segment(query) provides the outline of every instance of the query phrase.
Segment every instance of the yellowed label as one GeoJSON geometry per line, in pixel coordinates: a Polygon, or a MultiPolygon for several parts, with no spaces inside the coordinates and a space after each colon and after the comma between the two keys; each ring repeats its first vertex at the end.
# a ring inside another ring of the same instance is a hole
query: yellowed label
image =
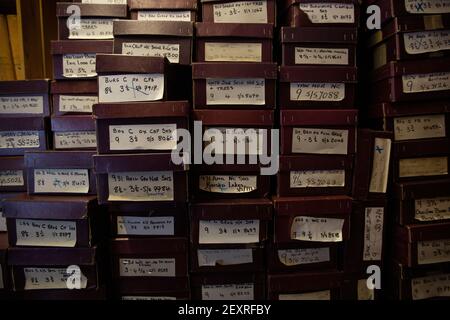
{"type": "Polygon", "coordinates": [[[421,265],[438,263],[449,262],[450,260],[450,238],[445,240],[427,241],[422,241],[418,242],[417,247],[418,253],[417,251],[418,264],[421,265]]]}
{"type": "Polygon", "coordinates": [[[306,300],[318,301],[325,300],[323,301],[331,300],[331,291],[329,290],[324,290],[326,291],[311,292],[307,293],[295,294],[281,294],[278,296],[279,300],[293,301],[297,300],[301,301],[302,300],[308,301],[306,300]]]}
{"type": "Polygon", "coordinates": [[[399,164],[399,177],[401,178],[416,177],[427,176],[431,176],[448,175],[448,157],[436,157],[434,158],[422,158],[404,159],[400,159],[399,164]]]}
{"type": "Polygon", "coordinates": [[[258,43],[228,43],[206,42],[205,45],[205,61],[210,62],[262,62],[262,44],[258,43]]]}
{"type": "Polygon", "coordinates": [[[77,233],[76,222],[70,221],[39,220],[38,220],[16,219],[16,233],[17,237],[16,246],[29,246],[52,247],[75,247],[77,240],[77,233]]]}
{"type": "Polygon", "coordinates": [[[439,274],[435,275],[412,279],[411,282],[412,300],[420,300],[432,298],[445,297],[450,297],[450,274],[439,274]]]}
{"type": "Polygon", "coordinates": [[[89,191],[89,173],[88,169],[34,169],[34,193],[74,193],[87,194],[89,191]]]}
{"type": "Polygon", "coordinates": [[[419,221],[430,221],[445,220],[450,219],[450,197],[444,197],[440,198],[436,198],[422,199],[415,200],[415,219],[419,221]]]}
{"type": "Polygon", "coordinates": [[[78,132],[54,132],[54,139],[55,149],[89,149],[97,147],[97,137],[95,131],[82,131],[78,132]]]}
{"type": "Polygon", "coordinates": [[[293,221],[291,227],[291,239],[300,241],[325,242],[343,242],[343,228],[345,220],[344,219],[322,218],[303,216],[297,216],[293,221]]]}
{"type": "Polygon", "coordinates": [[[247,284],[238,284],[216,285],[202,285],[202,300],[254,300],[254,283],[249,283],[247,284]]]}
{"type": "Polygon", "coordinates": [[[290,188],[315,188],[338,187],[345,187],[345,170],[317,170],[315,171],[290,171],[290,188]]]}
{"type": "Polygon", "coordinates": [[[199,189],[203,191],[213,193],[236,194],[240,194],[249,193],[257,190],[257,176],[225,176],[207,175],[203,175],[199,177],[199,189]]]}
{"type": "Polygon", "coordinates": [[[403,88],[403,93],[413,93],[430,92],[443,91],[450,90],[450,72],[440,72],[436,73],[422,74],[418,74],[408,75],[402,76],[403,88]]]}
{"type": "MultiPolygon", "coordinates": [[[[32,268],[25,268],[24,271],[25,281],[25,285],[24,290],[39,290],[62,289],[66,289],[66,290],[70,287],[69,284],[71,275],[69,274],[67,269],[61,268],[42,268],[34,267],[32,268]]],[[[87,286],[87,279],[82,273],[80,276],[80,289],[85,289],[87,286]]]]}
{"type": "Polygon", "coordinates": [[[161,124],[163,125],[156,124],[148,125],[119,125],[109,126],[110,149],[115,151],[138,150],[172,150],[176,149],[177,143],[177,137],[176,124],[161,124]]]}
{"type": "Polygon", "coordinates": [[[268,23],[267,0],[262,0],[260,1],[236,1],[223,3],[213,4],[214,23],[268,23]]]}
{"type": "Polygon", "coordinates": [[[265,79],[206,79],[206,101],[207,105],[265,105],[265,79]]]}
{"type": "Polygon", "coordinates": [[[24,149],[39,148],[40,146],[39,131],[0,131],[0,149],[24,149]]]}
{"type": "Polygon", "coordinates": [[[113,19],[91,18],[82,18],[78,21],[80,22],[79,28],[71,28],[69,31],[69,39],[73,39],[84,40],[82,39],[91,40],[101,40],[114,39],[113,30],[113,19]]]}
{"type": "Polygon", "coordinates": [[[340,101],[344,100],[345,96],[345,83],[305,83],[290,83],[290,100],[293,101],[340,101]]]}
{"type": "Polygon", "coordinates": [[[4,187],[23,186],[24,184],[24,177],[23,170],[7,170],[3,171],[0,171],[0,187],[4,187]]]}
{"type": "Polygon", "coordinates": [[[294,128],[293,132],[292,153],[299,153],[322,154],[335,154],[344,155],[348,154],[348,130],[325,129],[315,128],[294,128]]]}
{"type": "Polygon", "coordinates": [[[199,244],[242,244],[257,243],[259,242],[260,228],[260,220],[199,220],[199,244]]]}
{"type": "Polygon", "coordinates": [[[88,78],[97,76],[96,69],[96,54],[86,53],[80,54],[63,54],[63,76],[66,78],[88,78]]]}
{"type": "Polygon", "coordinates": [[[392,143],[391,139],[375,138],[375,141],[373,155],[373,160],[371,177],[369,189],[369,192],[374,193],[386,193],[387,189],[389,173],[390,163],[391,147],[392,143]]]}
{"type": "Polygon", "coordinates": [[[175,277],[176,271],[176,262],[174,258],[168,259],[120,259],[119,263],[120,265],[120,276],[123,277],[175,277]]]}
{"type": "Polygon", "coordinates": [[[306,248],[304,249],[294,249],[278,250],[278,256],[279,260],[283,265],[288,266],[295,266],[307,264],[313,264],[326,262],[330,261],[330,248],[306,248]]]}

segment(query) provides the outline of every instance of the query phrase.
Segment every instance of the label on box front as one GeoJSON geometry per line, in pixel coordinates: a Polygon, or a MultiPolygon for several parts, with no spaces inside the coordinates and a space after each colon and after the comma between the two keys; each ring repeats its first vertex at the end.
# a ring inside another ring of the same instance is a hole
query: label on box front
{"type": "Polygon", "coordinates": [[[173,172],[169,171],[167,172],[140,172],[118,173],[109,173],[108,176],[109,196],[108,201],[174,201],[174,181],[173,172]]]}
{"type": "Polygon", "coordinates": [[[345,96],[345,83],[290,83],[290,101],[326,101],[330,102],[335,101],[340,101],[344,100],[345,96]]]}
{"type": "Polygon", "coordinates": [[[39,220],[16,219],[16,233],[17,237],[16,246],[31,246],[54,247],[75,247],[77,240],[77,231],[76,222],[70,221],[39,220]]]}
{"type": "Polygon", "coordinates": [[[437,73],[421,74],[408,75],[402,76],[403,88],[403,93],[413,93],[430,92],[450,90],[450,72],[441,72],[437,73]]]}
{"type": "Polygon", "coordinates": [[[227,266],[235,265],[248,264],[253,263],[253,254],[252,249],[234,249],[212,250],[202,250],[197,250],[198,258],[198,263],[199,267],[204,267],[227,266]]]}
{"type": "Polygon", "coordinates": [[[367,283],[367,279],[362,279],[357,281],[357,299],[360,301],[367,301],[374,300],[375,298],[374,293],[374,289],[369,289],[367,283]]]}
{"type": "Polygon", "coordinates": [[[395,136],[395,141],[412,140],[420,139],[437,138],[446,137],[446,120],[444,114],[437,114],[439,115],[416,116],[410,117],[406,117],[394,118],[395,136]]]}
{"type": "Polygon", "coordinates": [[[124,216],[117,216],[117,231],[118,235],[160,236],[172,236],[176,233],[174,232],[175,218],[173,217],[146,217],[124,216]]]}
{"type": "Polygon", "coordinates": [[[446,297],[450,297],[450,274],[440,274],[411,279],[411,284],[412,300],[419,300],[433,298],[446,297]]]}
{"type": "Polygon", "coordinates": [[[278,250],[278,256],[279,260],[283,265],[288,266],[295,266],[307,264],[313,264],[326,262],[330,261],[330,248],[306,248],[304,249],[294,249],[278,250]]]}
{"type": "Polygon", "coordinates": [[[415,220],[426,222],[427,221],[433,221],[450,219],[450,197],[444,197],[440,198],[421,199],[415,200],[415,220]]]}
{"type": "Polygon", "coordinates": [[[278,297],[280,301],[283,300],[289,301],[290,299],[291,301],[298,300],[305,300],[322,301],[331,300],[331,292],[330,290],[326,290],[324,291],[312,292],[308,293],[294,294],[280,294],[278,297]]]}
{"type": "Polygon", "coordinates": [[[146,21],[178,21],[191,22],[191,11],[186,10],[182,11],[178,11],[156,10],[143,10],[138,12],[137,20],[146,21]]]}
{"type": "Polygon", "coordinates": [[[405,33],[403,36],[405,49],[408,54],[419,54],[435,52],[446,50],[450,50],[450,30],[439,30],[437,31],[427,31],[421,32],[405,33]]]}
{"type": "Polygon", "coordinates": [[[176,297],[160,296],[122,296],[121,300],[126,301],[158,301],[173,300],[177,300],[176,297]]]}
{"type": "Polygon", "coordinates": [[[325,129],[315,128],[293,128],[293,134],[292,153],[299,153],[322,154],[335,154],[344,155],[348,154],[348,130],[325,129]]]}
{"type": "Polygon", "coordinates": [[[399,164],[399,177],[402,178],[414,177],[433,176],[448,175],[448,157],[434,157],[432,158],[422,158],[404,159],[400,159],[399,164]]]}
{"type": "Polygon", "coordinates": [[[227,176],[205,175],[201,175],[199,178],[199,189],[206,192],[217,193],[234,194],[238,194],[249,193],[257,190],[257,176],[227,176]]]}
{"type": "Polygon", "coordinates": [[[0,210],[0,232],[7,232],[6,218],[3,217],[3,213],[1,209],[0,210]]]}
{"type": "Polygon", "coordinates": [[[242,244],[257,243],[259,242],[260,228],[260,220],[199,220],[199,244],[242,244]]]}
{"type": "Polygon", "coordinates": [[[135,150],[174,150],[177,146],[177,128],[176,124],[149,124],[147,125],[114,125],[109,126],[109,130],[110,150],[116,151],[135,150]]]}
{"type": "Polygon", "coordinates": [[[375,139],[372,163],[372,170],[369,189],[369,193],[386,193],[387,189],[389,173],[389,169],[391,149],[392,143],[391,139],[375,138],[375,139]]]}
{"type": "Polygon", "coordinates": [[[93,40],[114,39],[113,30],[113,19],[81,18],[79,21],[80,24],[78,29],[74,27],[69,30],[69,39],[88,39],[93,40]]]}
{"type": "Polygon", "coordinates": [[[122,45],[122,54],[126,55],[137,56],[163,57],[165,57],[172,63],[179,63],[180,53],[180,44],[148,43],[124,42],[122,45]]]}
{"type": "Polygon", "coordinates": [[[71,96],[61,95],[59,98],[59,112],[76,113],[92,113],[93,109],[93,105],[98,103],[98,96],[71,96]]]}
{"type": "Polygon", "coordinates": [[[343,234],[342,230],[344,225],[345,219],[321,218],[317,217],[297,216],[293,221],[291,227],[291,239],[296,240],[304,241],[323,242],[343,242],[343,234]]]}
{"type": "Polygon", "coordinates": [[[355,9],[353,4],[337,3],[299,3],[299,9],[308,16],[311,23],[318,24],[351,24],[355,22],[355,9]]]}
{"type": "Polygon", "coordinates": [[[3,274],[2,266],[0,263],[0,289],[4,289],[3,274]]]}
{"type": "Polygon", "coordinates": [[[40,147],[39,131],[0,131],[0,149],[21,149],[36,148],[40,147]]]}
{"type": "Polygon", "coordinates": [[[96,54],[86,53],[80,54],[63,54],[63,76],[67,78],[84,78],[95,77],[97,76],[96,69],[96,54]]]}
{"type": "Polygon", "coordinates": [[[207,128],[204,133],[203,139],[208,145],[214,142],[214,150],[216,154],[248,155],[261,155],[263,152],[263,140],[265,132],[261,129],[247,128],[220,128],[217,127],[213,128],[207,128]],[[219,136],[219,132],[223,140],[222,146],[216,138],[218,136],[219,136]],[[224,150],[220,150],[221,146],[224,150]]]}
{"type": "Polygon", "coordinates": [[[405,0],[405,8],[408,13],[415,14],[431,14],[450,13],[450,2],[447,0],[405,0]]]}
{"type": "Polygon", "coordinates": [[[262,43],[228,43],[206,42],[205,45],[205,61],[210,62],[262,62],[262,43]]]}
{"type": "Polygon", "coordinates": [[[120,276],[123,277],[175,277],[176,273],[175,258],[165,259],[120,259],[120,276]]]}
{"type": "Polygon", "coordinates": [[[383,234],[384,212],[384,207],[369,207],[365,209],[365,221],[364,242],[363,261],[380,261],[382,257],[383,234]]]}
{"type": "Polygon", "coordinates": [[[207,105],[265,105],[265,79],[206,79],[206,101],[207,105]]]}
{"type": "Polygon", "coordinates": [[[310,171],[290,171],[290,188],[318,188],[341,187],[345,187],[345,170],[314,170],[310,171]]]}
{"type": "Polygon", "coordinates": [[[0,96],[0,115],[9,114],[43,114],[44,110],[44,101],[43,96],[20,96],[14,97],[4,96],[0,96]]]}
{"type": "Polygon", "coordinates": [[[95,131],[82,131],[78,132],[54,132],[54,141],[55,149],[76,149],[93,148],[97,148],[97,139],[95,131]]]}
{"type": "Polygon", "coordinates": [[[80,2],[88,4],[120,4],[125,5],[127,4],[127,0],[83,0],[80,2]]]}
{"type": "Polygon", "coordinates": [[[417,244],[417,257],[419,265],[439,263],[448,262],[450,261],[450,238],[445,240],[427,241],[419,241],[417,244]]]}
{"type": "Polygon", "coordinates": [[[248,283],[246,284],[238,284],[216,285],[202,285],[202,300],[254,300],[254,283],[248,283]]]}
{"type": "Polygon", "coordinates": [[[268,19],[267,0],[262,0],[260,1],[240,1],[225,3],[218,4],[214,4],[213,7],[214,23],[268,23],[268,19]]]}
{"type": "Polygon", "coordinates": [[[299,47],[295,47],[295,65],[313,65],[317,64],[324,65],[349,65],[349,49],[333,48],[315,48],[299,47]]]}
{"type": "Polygon", "coordinates": [[[63,289],[67,290],[71,288],[75,287],[75,289],[86,289],[88,279],[81,273],[79,276],[75,273],[70,273],[67,268],[43,268],[33,267],[31,268],[24,268],[25,283],[24,290],[38,290],[59,289],[63,289]]]}
{"type": "Polygon", "coordinates": [[[4,170],[0,171],[0,187],[10,187],[23,186],[24,184],[24,179],[23,170],[4,170]]]}
{"type": "Polygon", "coordinates": [[[87,194],[89,191],[89,173],[88,169],[34,169],[34,193],[68,193],[87,194]]]}

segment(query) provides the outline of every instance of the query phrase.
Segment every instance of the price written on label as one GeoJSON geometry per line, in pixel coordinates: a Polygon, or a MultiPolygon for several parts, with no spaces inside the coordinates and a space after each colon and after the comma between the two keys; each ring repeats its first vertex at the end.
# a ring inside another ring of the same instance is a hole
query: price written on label
{"type": "Polygon", "coordinates": [[[215,4],[213,6],[214,23],[268,23],[267,0],[263,0],[261,1],[239,1],[227,3],[215,4]]]}
{"type": "Polygon", "coordinates": [[[17,237],[16,246],[31,246],[54,247],[75,247],[77,239],[77,233],[76,222],[70,221],[39,220],[38,220],[16,219],[16,233],[17,237]]]}
{"type": "Polygon", "coordinates": [[[345,83],[290,83],[290,101],[324,101],[333,102],[340,101],[344,100],[345,96],[345,83]]]}
{"type": "Polygon", "coordinates": [[[24,178],[23,171],[21,170],[3,170],[1,171],[0,172],[0,187],[4,187],[23,186],[24,184],[24,178]]]}
{"type": "Polygon", "coordinates": [[[206,79],[206,101],[207,105],[265,105],[265,79],[206,79]]]}
{"type": "Polygon", "coordinates": [[[138,11],[138,18],[136,19],[143,21],[179,21],[190,22],[191,20],[191,12],[189,11],[175,11],[153,10],[149,11],[143,10],[145,11],[138,11]]]}
{"type": "Polygon", "coordinates": [[[71,96],[61,95],[59,98],[59,112],[78,113],[92,113],[93,105],[98,103],[98,97],[94,96],[71,96]]]}
{"type": "Polygon", "coordinates": [[[126,42],[122,44],[122,54],[133,56],[140,56],[161,57],[165,57],[172,63],[179,63],[180,55],[180,44],[173,44],[151,43],[130,43],[126,42]]]}
{"type": "Polygon", "coordinates": [[[296,300],[301,301],[306,301],[310,300],[315,301],[324,301],[331,300],[331,291],[329,290],[324,290],[326,291],[311,292],[307,293],[295,294],[280,294],[279,296],[279,300],[294,301],[296,300]]]}
{"type": "Polygon", "coordinates": [[[402,76],[403,88],[403,93],[415,93],[426,92],[445,91],[450,89],[450,72],[440,72],[438,73],[420,74],[408,75],[402,76]]]}
{"type": "Polygon", "coordinates": [[[88,169],[34,169],[34,193],[74,193],[87,194],[89,191],[89,173],[88,169]]]}
{"type": "Polygon", "coordinates": [[[316,64],[323,65],[349,65],[349,49],[331,48],[315,48],[299,47],[295,47],[295,65],[312,65],[316,64]]]}
{"type": "Polygon", "coordinates": [[[278,256],[279,260],[283,265],[288,266],[295,266],[307,264],[313,264],[326,262],[330,261],[330,248],[307,248],[305,249],[294,249],[278,250],[278,256]]]}
{"type": "Polygon", "coordinates": [[[438,274],[419,278],[415,278],[411,280],[412,300],[419,300],[433,298],[446,297],[450,297],[450,274],[438,274]]]}
{"type": "Polygon", "coordinates": [[[55,149],[91,149],[97,147],[97,139],[95,131],[82,131],[78,132],[54,132],[54,139],[55,149]]]}
{"type": "Polygon", "coordinates": [[[405,0],[405,8],[408,13],[415,14],[431,14],[450,13],[450,1],[446,0],[405,0]]]}
{"type": "Polygon", "coordinates": [[[305,13],[308,17],[311,23],[318,24],[330,23],[337,24],[351,24],[355,22],[355,9],[353,4],[337,3],[299,3],[299,9],[305,13]]]}
{"type": "Polygon", "coordinates": [[[205,45],[205,61],[210,62],[262,62],[262,43],[229,43],[207,42],[205,45]]]}
{"type": "Polygon", "coordinates": [[[113,19],[87,19],[83,18],[79,20],[80,22],[79,28],[72,27],[69,31],[70,32],[69,39],[81,39],[79,40],[88,39],[94,40],[109,39],[114,39],[113,30],[113,19]]]}
{"type": "Polygon", "coordinates": [[[439,263],[448,262],[450,261],[450,239],[444,239],[446,240],[426,241],[419,241],[417,245],[418,255],[417,254],[418,260],[419,265],[439,263]]]}
{"type": "Polygon", "coordinates": [[[239,194],[250,193],[257,190],[257,176],[225,176],[201,175],[199,178],[199,189],[206,192],[215,193],[235,194],[239,194]]]}
{"type": "Polygon", "coordinates": [[[375,142],[374,146],[373,157],[372,171],[369,189],[369,192],[374,193],[386,193],[387,189],[389,173],[389,169],[391,149],[392,143],[391,139],[375,138],[375,142]]]}
{"type": "Polygon", "coordinates": [[[405,49],[408,54],[419,54],[435,52],[446,50],[450,50],[450,30],[440,30],[438,31],[429,31],[423,32],[405,33],[403,36],[405,49]]]}
{"type": "Polygon", "coordinates": [[[143,217],[121,216],[117,216],[117,231],[119,235],[136,235],[157,236],[155,235],[164,236],[172,236],[176,233],[174,231],[175,221],[175,217],[143,217]]]}
{"type": "Polygon", "coordinates": [[[265,133],[264,129],[242,128],[220,128],[218,127],[214,128],[207,128],[204,134],[203,141],[205,141],[205,147],[214,142],[216,147],[219,141],[215,141],[217,131],[220,132],[223,137],[223,146],[221,151],[217,146],[214,150],[216,154],[250,155],[261,155],[263,152],[264,133],[265,133]]]}
{"type": "Polygon", "coordinates": [[[344,224],[345,220],[341,219],[323,218],[312,217],[302,216],[297,216],[293,221],[291,228],[291,239],[296,240],[304,241],[323,242],[343,242],[343,235],[342,231],[344,224]]]}
{"type": "Polygon", "coordinates": [[[39,131],[0,131],[0,149],[26,149],[39,148],[40,144],[39,131]]]}
{"type": "Polygon", "coordinates": [[[245,284],[238,284],[216,285],[202,285],[202,300],[254,300],[254,283],[247,283],[245,284]]]}
{"type": "Polygon", "coordinates": [[[365,223],[364,240],[364,244],[363,261],[377,261],[381,260],[382,254],[383,234],[384,212],[384,208],[380,207],[376,208],[369,207],[365,209],[365,223]]]}
{"type": "Polygon", "coordinates": [[[413,140],[420,139],[437,138],[446,137],[446,122],[444,113],[438,115],[433,115],[412,117],[408,117],[394,118],[395,134],[395,141],[413,140]]]}
{"type": "Polygon", "coordinates": [[[434,158],[420,158],[404,159],[400,159],[399,164],[399,174],[400,178],[414,177],[425,176],[433,176],[448,175],[448,157],[436,157],[434,158]]]}
{"type": "Polygon", "coordinates": [[[322,154],[336,154],[343,155],[348,154],[348,130],[341,130],[306,128],[293,128],[293,136],[292,153],[299,153],[322,154]]]}
{"type": "Polygon", "coordinates": [[[176,271],[175,263],[176,264],[175,259],[171,258],[165,259],[120,259],[120,276],[123,277],[175,277],[176,271]]]}
{"type": "Polygon", "coordinates": [[[176,124],[163,124],[159,125],[155,124],[156,125],[137,125],[109,126],[110,145],[110,149],[115,151],[120,150],[175,150],[177,146],[177,128],[176,124]]]}
{"type": "Polygon", "coordinates": [[[79,278],[80,281],[79,286],[80,289],[86,289],[87,285],[87,278],[82,274],[78,277],[71,275],[73,274],[68,273],[66,268],[40,268],[37,267],[33,268],[24,268],[25,283],[24,290],[37,290],[60,289],[68,289],[70,285],[75,285],[76,278],[79,278]]]}
{"type": "Polygon", "coordinates": [[[236,265],[248,264],[253,263],[253,254],[252,249],[235,249],[213,250],[200,250],[200,248],[197,252],[198,258],[198,265],[201,267],[227,266],[236,265]]]}
{"type": "Polygon", "coordinates": [[[316,171],[290,171],[290,188],[317,188],[340,187],[345,187],[345,170],[318,170],[316,171]]]}
{"type": "Polygon", "coordinates": [[[260,220],[199,220],[199,244],[242,244],[257,243],[259,242],[260,226],[260,220]]]}
{"type": "Polygon", "coordinates": [[[421,199],[415,200],[415,220],[426,222],[427,221],[433,221],[450,219],[450,197],[444,197],[440,198],[421,199]]]}
{"type": "Polygon", "coordinates": [[[16,96],[12,97],[6,96],[0,96],[0,114],[43,114],[44,110],[44,100],[43,96],[16,96]]]}
{"type": "Polygon", "coordinates": [[[67,54],[63,55],[63,76],[66,78],[88,78],[97,76],[96,69],[96,54],[86,53],[80,54],[67,54]]]}

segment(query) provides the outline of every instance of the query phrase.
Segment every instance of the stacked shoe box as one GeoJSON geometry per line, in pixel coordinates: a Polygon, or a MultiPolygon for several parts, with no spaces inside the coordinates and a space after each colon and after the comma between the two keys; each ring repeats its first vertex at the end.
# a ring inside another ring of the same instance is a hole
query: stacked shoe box
{"type": "Polygon", "coordinates": [[[262,1],[201,1],[202,22],[196,24],[196,61],[193,65],[194,126],[194,138],[203,137],[204,144],[195,150],[195,156],[210,155],[214,158],[202,158],[195,162],[192,182],[193,198],[190,208],[191,272],[192,298],[198,300],[260,300],[265,298],[265,246],[272,217],[272,203],[268,198],[271,192],[271,176],[262,174],[263,166],[257,157],[270,151],[271,133],[274,123],[274,110],[276,106],[276,90],[277,66],[273,61],[273,34],[275,19],[275,0],[262,1]],[[251,163],[250,158],[257,158],[251,163]],[[263,146],[268,142],[267,149],[263,146]]]}
{"type": "Polygon", "coordinates": [[[357,1],[312,1],[294,0],[281,2],[278,7],[280,21],[284,24],[280,31],[281,50],[280,55],[279,95],[281,138],[280,169],[277,178],[277,197],[273,198],[275,210],[274,233],[268,256],[268,296],[272,299],[293,300],[314,299],[333,300],[346,298],[343,288],[345,277],[342,264],[344,244],[351,242],[352,188],[357,131],[356,88],[356,47],[359,19],[359,7],[357,1]]]}
{"type": "Polygon", "coordinates": [[[385,128],[394,132],[394,139],[392,153],[395,196],[394,204],[395,212],[392,219],[393,237],[390,241],[394,243],[391,285],[394,298],[404,300],[413,300],[448,297],[448,290],[444,289],[450,283],[449,268],[450,257],[449,188],[449,180],[448,169],[450,148],[448,127],[449,123],[450,72],[449,45],[450,7],[446,1],[400,1],[396,3],[381,0],[372,2],[380,7],[382,20],[381,30],[372,33],[369,43],[370,51],[373,56],[373,67],[371,103],[368,115],[379,124],[379,129],[385,128]]]}

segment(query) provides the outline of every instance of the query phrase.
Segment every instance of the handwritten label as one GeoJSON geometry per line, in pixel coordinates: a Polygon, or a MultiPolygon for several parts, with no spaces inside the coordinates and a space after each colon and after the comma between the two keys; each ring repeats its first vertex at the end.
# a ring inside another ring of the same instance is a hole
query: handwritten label
{"type": "Polygon", "coordinates": [[[19,148],[24,149],[39,148],[40,146],[39,131],[0,131],[0,149],[17,149],[19,148]]]}
{"type": "Polygon", "coordinates": [[[312,292],[308,293],[294,294],[281,294],[278,296],[279,300],[293,301],[296,300],[313,300],[311,301],[331,300],[331,292],[330,290],[326,290],[324,291],[312,292]]]}
{"type": "Polygon", "coordinates": [[[34,193],[68,193],[87,194],[89,191],[89,173],[87,169],[34,169],[34,193]]]}
{"type": "Polygon", "coordinates": [[[294,249],[278,250],[278,257],[280,262],[284,265],[289,267],[294,266],[309,264],[321,263],[330,261],[330,248],[306,248],[304,249],[294,249]]]}
{"type": "Polygon", "coordinates": [[[363,261],[380,261],[382,258],[383,230],[384,216],[384,207],[369,207],[365,209],[365,223],[364,240],[364,244],[363,261]]]}
{"type": "Polygon", "coordinates": [[[268,19],[267,2],[266,0],[260,1],[238,1],[218,4],[214,4],[213,7],[214,23],[268,23],[268,19]]]}
{"type": "Polygon", "coordinates": [[[137,56],[163,57],[165,57],[172,63],[179,63],[180,53],[180,44],[148,43],[124,42],[122,45],[122,54],[126,55],[137,56]]]}
{"type": "Polygon", "coordinates": [[[43,114],[44,110],[44,101],[43,96],[18,96],[14,97],[4,96],[0,96],[0,115],[11,114],[43,114]]]}
{"type": "Polygon", "coordinates": [[[245,155],[261,155],[263,152],[263,139],[264,131],[261,129],[245,128],[208,128],[204,134],[203,140],[208,144],[215,142],[217,146],[218,141],[216,141],[216,136],[219,131],[223,138],[223,150],[219,150],[219,148],[215,148],[215,154],[222,154],[245,155]]]}
{"type": "Polygon", "coordinates": [[[61,95],[59,98],[59,112],[76,113],[92,113],[93,105],[98,103],[98,96],[73,96],[61,95]]]}
{"type": "Polygon", "coordinates": [[[130,102],[136,102],[155,101],[163,99],[164,95],[164,74],[127,74],[129,75],[105,76],[99,76],[98,80],[99,84],[99,103],[130,102]]]}
{"type": "Polygon", "coordinates": [[[191,12],[187,10],[183,11],[175,11],[153,10],[144,10],[142,11],[138,11],[137,19],[142,21],[180,21],[189,22],[192,20],[191,16],[191,12]]]}
{"type": "Polygon", "coordinates": [[[248,264],[253,263],[253,254],[252,249],[226,249],[222,250],[197,250],[198,260],[198,264],[200,267],[209,266],[207,267],[222,266],[228,266],[235,265],[248,264]]]}
{"type": "Polygon", "coordinates": [[[434,157],[432,158],[422,158],[404,159],[400,159],[399,164],[399,177],[401,178],[416,177],[429,176],[433,176],[448,175],[448,157],[434,157]]]}
{"type": "Polygon", "coordinates": [[[210,62],[262,62],[262,43],[228,43],[206,42],[205,45],[205,61],[210,62]]]}
{"type": "Polygon", "coordinates": [[[369,193],[386,193],[387,189],[389,173],[389,169],[391,149],[392,142],[391,139],[375,138],[374,149],[373,153],[371,178],[369,188],[369,193]]]}
{"type": "Polygon", "coordinates": [[[97,147],[97,139],[95,131],[82,131],[78,132],[54,132],[54,141],[55,149],[89,149],[97,147]]]}
{"type": "Polygon", "coordinates": [[[119,150],[123,151],[128,150],[174,150],[177,146],[177,137],[176,124],[162,124],[160,125],[156,124],[148,125],[133,125],[109,126],[110,150],[118,151],[119,150]]]}
{"type": "Polygon", "coordinates": [[[0,289],[4,289],[3,273],[2,265],[0,263],[0,289]]]}
{"type": "Polygon", "coordinates": [[[80,54],[63,54],[63,76],[67,78],[84,78],[95,77],[97,76],[96,69],[96,54],[86,53],[80,54]]]}
{"type": "Polygon", "coordinates": [[[411,279],[412,300],[420,300],[432,298],[446,297],[450,297],[450,274],[437,274],[439,275],[434,275],[411,279]]]}
{"type": "Polygon", "coordinates": [[[159,236],[172,236],[176,233],[174,231],[175,221],[175,217],[144,217],[122,216],[117,216],[117,231],[119,235],[159,236]]]}
{"type": "Polygon", "coordinates": [[[127,4],[127,0],[83,0],[80,2],[90,4],[125,4],[125,5],[127,4]]]}
{"type": "Polygon", "coordinates": [[[357,296],[359,301],[368,301],[375,300],[374,290],[373,289],[369,289],[367,285],[367,279],[362,279],[357,281],[357,296]]]}
{"type": "Polygon", "coordinates": [[[300,65],[312,65],[316,64],[325,65],[349,65],[349,49],[331,48],[315,48],[299,47],[295,47],[295,64],[300,65]]]}
{"type": "Polygon", "coordinates": [[[444,91],[450,89],[450,72],[440,72],[438,73],[420,74],[408,75],[402,76],[403,88],[403,93],[414,93],[427,92],[444,91]]]}
{"type": "Polygon", "coordinates": [[[108,173],[109,196],[108,201],[144,201],[148,202],[155,201],[174,201],[174,183],[173,172],[140,172],[118,173],[108,173]]]}
{"type": "Polygon", "coordinates": [[[122,299],[124,301],[158,301],[173,300],[177,300],[176,297],[160,296],[122,296],[121,300],[122,299]]]}
{"type": "Polygon", "coordinates": [[[299,153],[322,154],[335,154],[344,155],[348,154],[348,130],[341,130],[313,128],[293,128],[293,134],[292,153],[299,153]]]}
{"type": "Polygon", "coordinates": [[[440,198],[421,199],[415,200],[415,220],[426,222],[427,221],[433,221],[450,219],[450,197],[444,197],[440,198]]]}
{"type": "Polygon", "coordinates": [[[439,263],[448,262],[450,261],[450,238],[445,240],[427,241],[419,241],[417,244],[417,251],[418,249],[417,257],[419,265],[439,263]]]}
{"type": "Polygon", "coordinates": [[[257,176],[227,176],[205,175],[201,175],[199,178],[199,189],[206,192],[216,193],[235,194],[240,194],[249,193],[257,190],[257,176]]]}
{"type": "Polygon", "coordinates": [[[439,114],[437,115],[418,116],[408,117],[394,118],[395,134],[395,138],[397,141],[410,140],[422,139],[446,137],[446,131],[445,114],[439,114]]]}
{"type": "MultiPolygon", "coordinates": [[[[66,268],[42,268],[35,267],[31,268],[24,268],[25,282],[24,290],[37,290],[60,289],[68,289],[68,281],[72,281],[71,285],[74,285],[76,280],[74,275],[69,274],[66,268]],[[69,279],[70,276],[74,278],[75,279],[69,279]]],[[[85,275],[81,273],[80,278],[80,289],[86,289],[87,285],[87,279],[85,275]]]]}
{"type": "Polygon", "coordinates": [[[298,3],[300,10],[304,12],[308,17],[311,23],[318,24],[324,24],[328,23],[337,24],[351,24],[355,22],[355,9],[353,4],[337,3],[298,3]]]}
{"type": "Polygon", "coordinates": [[[446,50],[450,50],[450,34],[449,30],[441,30],[437,31],[431,31],[408,33],[403,34],[405,50],[409,54],[419,54],[435,52],[446,50]]]}
{"type": "Polygon", "coordinates": [[[450,2],[447,0],[405,0],[405,8],[408,13],[415,14],[431,14],[450,13],[450,2]]]}
{"type": "Polygon", "coordinates": [[[260,228],[260,220],[201,220],[199,222],[199,244],[242,244],[257,243],[259,242],[260,228]]]}
{"type": "Polygon", "coordinates": [[[171,258],[172,259],[120,259],[120,276],[123,277],[175,277],[176,272],[175,263],[175,259],[171,258]]]}
{"type": "Polygon", "coordinates": [[[345,83],[290,83],[290,100],[293,101],[340,101],[344,100],[345,96],[345,83]]]}
{"type": "Polygon", "coordinates": [[[106,19],[82,18],[79,20],[80,24],[80,28],[71,28],[69,31],[69,39],[95,39],[99,40],[104,39],[114,39],[113,30],[113,19],[106,19]]]}
{"type": "Polygon", "coordinates": [[[313,170],[311,171],[290,171],[290,188],[316,188],[339,187],[345,187],[345,170],[313,170]]]}
{"type": "Polygon", "coordinates": [[[322,218],[302,216],[297,216],[294,220],[291,226],[291,239],[296,240],[304,241],[325,242],[342,242],[343,240],[342,230],[344,225],[345,219],[322,218]]]}
{"type": "Polygon", "coordinates": [[[77,231],[76,222],[71,221],[37,220],[16,219],[16,231],[17,237],[16,246],[30,246],[53,247],[75,247],[77,240],[77,231]]]}
{"type": "Polygon", "coordinates": [[[265,79],[206,79],[206,101],[207,105],[265,105],[265,79]]]}
{"type": "Polygon", "coordinates": [[[0,187],[6,187],[23,186],[24,184],[24,177],[23,170],[4,170],[0,171],[0,187]]]}
{"type": "Polygon", "coordinates": [[[239,284],[217,285],[202,285],[202,300],[254,300],[254,284],[250,283],[245,284],[239,284]]]}

